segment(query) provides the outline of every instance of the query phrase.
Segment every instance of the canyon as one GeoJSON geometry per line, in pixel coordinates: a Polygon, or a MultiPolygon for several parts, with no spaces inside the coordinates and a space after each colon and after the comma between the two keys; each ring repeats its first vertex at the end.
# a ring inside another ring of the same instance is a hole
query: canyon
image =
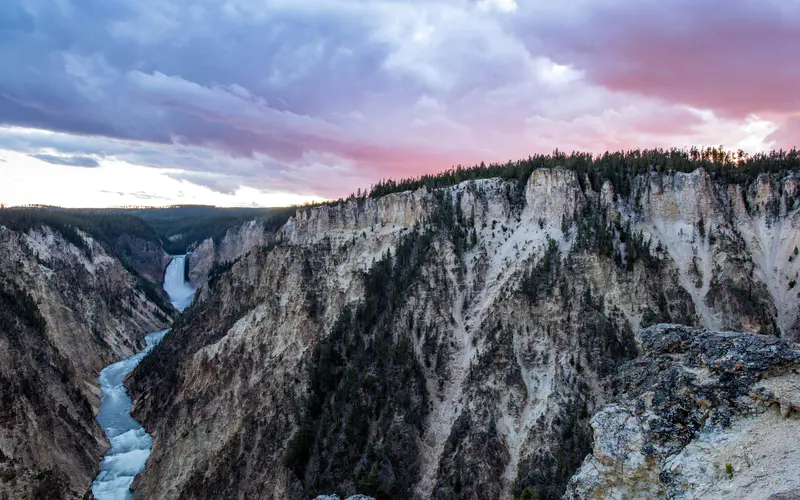
{"type": "Polygon", "coordinates": [[[469,181],[438,189],[418,189],[300,210],[275,234],[211,272],[197,299],[162,345],[136,369],[129,380],[135,416],[151,430],[155,447],[146,471],[133,482],[136,494],[148,498],[306,498],[320,494],[365,494],[380,498],[517,498],[528,489],[540,499],[559,498],[593,446],[592,416],[627,390],[615,373],[639,354],[635,332],[657,323],[678,323],[710,331],[737,331],[795,340],[798,336],[797,247],[800,243],[797,176],[762,175],[747,184],[721,183],[701,169],[688,173],[653,173],[630,178],[628,194],[617,193],[609,181],[595,188],[570,169],[538,169],[523,184],[498,178],[469,181]]]}
{"type": "MultiPolygon", "coordinates": [[[[128,500],[132,498],[129,488],[136,475],[143,471],[152,446],[152,438],[140,424],[129,415],[132,403],[124,385],[125,378],[152,349],[162,340],[169,330],[165,329],[148,334],[145,338],[146,347],[133,356],[109,365],[100,372],[99,379],[103,394],[101,404],[97,414],[97,419],[110,443],[110,448],[100,463],[100,472],[91,487],[92,496],[98,500],[128,500]]],[[[164,274],[164,289],[176,310],[182,311],[190,305],[195,291],[185,280],[186,255],[172,256],[164,274]]]]}
{"type": "Polygon", "coordinates": [[[703,169],[686,172],[647,172],[598,183],[569,168],[538,168],[523,178],[484,178],[305,207],[277,228],[258,219],[229,228],[223,237],[197,240],[181,263],[187,271],[164,272],[170,257],[147,241],[104,246],[82,231],[81,247],[49,226],[0,232],[0,317],[5,325],[0,373],[4,401],[0,437],[0,498],[81,498],[88,490],[109,444],[95,418],[100,406],[100,369],[142,351],[147,333],[171,329],[123,381],[132,399],[131,414],[153,441],[145,469],[130,485],[135,499],[226,498],[304,499],[362,496],[379,499],[630,498],[787,497],[800,483],[782,470],[795,470],[800,426],[799,372],[800,175],[763,173],[743,182],[725,181],[703,169]],[[176,283],[172,306],[143,288],[143,281],[159,285],[163,277],[176,283]]]}
{"type": "MultiPolygon", "coordinates": [[[[102,368],[112,362],[132,355],[145,346],[145,333],[165,328],[171,321],[174,313],[166,302],[154,302],[148,291],[142,288],[140,277],[134,275],[90,235],[80,231],[80,247],[52,228],[43,226],[24,232],[4,228],[0,233],[0,353],[0,489],[0,498],[83,498],[97,472],[99,462],[109,445],[95,417],[100,405],[101,391],[97,376],[102,368]]],[[[147,247],[147,242],[138,242],[141,248],[147,247]]]]}

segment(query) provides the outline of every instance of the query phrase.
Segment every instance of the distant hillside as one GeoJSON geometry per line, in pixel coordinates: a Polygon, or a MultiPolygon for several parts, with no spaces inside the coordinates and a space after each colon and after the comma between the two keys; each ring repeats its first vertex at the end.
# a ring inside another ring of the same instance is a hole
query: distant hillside
{"type": "Polygon", "coordinates": [[[297,207],[255,208],[230,208],[199,205],[183,205],[160,208],[67,209],[47,206],[1,209],[0,214],[0,223],[12,229],[25,231],[33,227],[48,225],[57,229],[79,248],[85,245],[75,229],[80,229],[113,248],[123,235],[150,242],[161,247],[169,254],[184,254],[195,244],[211,238],[217,242],[223,238],[227,230],[250,220],[258,220],[264,223],[266,230],[275,231],[295,213],[297,207]]]}
{"type": "Polygon", "coordinates": [[[161,236],[164,249],[171,254],[183,254],[195,243],[211,238],[218,242],[229,228],[254,219],[262,220],[270,229],[275,230],[288,220],[295,212],[295,207],[259,208],[224,208],[200,205],[184,205],[161,208],[127,209],[110,209],[102,210],[103,213],[118,213],[136,216],[148,222],[161,236]]]}
{"type": "Polygon", "coordinates": [[[102,213],[63,209],[55,207],[39,207],[37,208],[8,208],[0,210],[0,224],[13,231],[24,233],[49,227],[61,234],[66,240],[81,250],[88,259],[93,258],[94,249],[92,239],[102,245],[109,254],[117,258],[128,271],[139,279],[139,285],[147,295],[148,299],[166,309],[171,308],[159,285],[169,259],[162,247],[162,237],[143,219],[131,215],[119,213],[102,213]],[[83,238],[79,232],[85,233],[90,239],[83,238]]]}

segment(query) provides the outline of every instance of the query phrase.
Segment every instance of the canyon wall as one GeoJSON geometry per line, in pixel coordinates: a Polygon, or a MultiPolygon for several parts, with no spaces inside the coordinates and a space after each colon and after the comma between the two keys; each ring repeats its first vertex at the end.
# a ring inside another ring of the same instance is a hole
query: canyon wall
{"type": "MultiPolygon", "coordinates": [[[[142,278],[131,273],[88,234],[80,233],[84,245],[78,247],[48,226],[23,232],[0,230],[0,353],[0,486],[0,498],[84,498],[98,469],[98,461],[108,447],[107,440],[94,418],[101,401],[97,375],[104,366],[134,353],[143,346],[145,333],[163,328],[170,320],[172,310],[149,291],[142,289],[142,278]]],[[[156,250],[149,249],[154,256],[152,269],[155,274],[161,260],[156,250]]]]}
{"type": "Polygon", "coordinates": [[[629,180],[629,194],[621,195],[608,182],[595,191],[572,170],[536,170],[524,185],[500,179],[469,181],[447,188],[398,193],[299,211],[271,240],[257,245],[211,276],[173,332],[131,376],[135,415],[155,438],[148,469],[134,483],[136,495],[146,498],[247,498],[304,499],[317,494],[367,494],[378,498],[471,499],[519,497],[527,487],[540,499],[559,498],[593,446],[592,416],[627,389],[615,373],[639,353],[634,332],[657,323],[678,323],[692,327],[798,338],[798,246],[800,242],[797,178],[763,175],[749,185],[722,185],[703,172],[642,175],[629,180]]]}
{"type": "Polygon", "coordinates": [[[204,284],[208,278],[209,273],[214,265],[233,261],[257,247],[265,245],[271,240],[272,234],[266,230],[264,224],[255,219],[229,229],[221,240],[217,242],[212,238],[208,238],[199,243],[194,247],[189,255],[188,278],[193,287],[197,288],[204,284]]]}

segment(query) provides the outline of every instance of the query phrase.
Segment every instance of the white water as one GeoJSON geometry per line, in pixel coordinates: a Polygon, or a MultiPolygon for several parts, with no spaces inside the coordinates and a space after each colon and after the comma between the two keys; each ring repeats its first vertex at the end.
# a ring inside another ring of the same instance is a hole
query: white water
{"type": "Polygon", "coordinates": [[[147,347],[137,354],[122,361],[110,365],[101,371],[99,378],[103,394],[101,406],[97,418],[111,444],[111,448],[100,463],[101,470],[91,487],[96,500],[119,500],[132,498],[129,488],[135,476],[144,470],[145,464],[150,452],[152,440],[145,430],[130,414],[132,402],[123,383],[125,378],[148,352],[161,341],[168,330],[164,330],[146,335],[147,347]]]}
{"type": "Polygon", "coordinates": [[[185,279],[185,275],[186,255],[173,256],[173,257],[166,270],[164,280],[164,289],[168,294],[173,305],[177,309],[182,311],[191,304],[196,290],[185,279]]]}
{"type": "MultiPolygon", "coordinates": [[[[101,371],[99,379],[103,395],[97,418],[111,444],[111,448],[100,463],[100,472],[92,485],[92,492],[97,500],[127,500],[133,498],[130,488],[135,476],[144,470],[152,445],[152,438],[139,423],[130,416],[132,401],[124,385],[124,379],[138,364],[145,355],[162,340],[168,329],[146,335],[146,348],[135,355],[106,367],[101,371]]],[[[174,306],[181,311],[191,303],[195,290],[184,279],[185,256],[175,256],[168,266],[165,276],[164,288],[174,306]]]]}

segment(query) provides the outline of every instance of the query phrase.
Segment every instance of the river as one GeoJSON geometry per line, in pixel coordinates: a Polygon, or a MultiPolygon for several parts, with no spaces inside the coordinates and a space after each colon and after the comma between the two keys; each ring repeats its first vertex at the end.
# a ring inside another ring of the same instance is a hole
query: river
{"type": "MultiPolygon", "coordinates": [[[[126,359],[112,364],[102,370],[99,377],[102,393],[102,399],[97,418],[111,444],[110,449],[100,463],[100,472],[92,485],[92,493],[97,500],[125,500],[133,498],[130,487],[135,476],[143,471],[152,446],[152,438],[141,425],[130,414],[132,401],[124,385],[124,379],[138,364],[143,357],[163,339],[168,330],[162,330],[147,335],[145,348],[137,354],[126,359]]],[[[173,257],[165,272],[164,287],[174,307],[182,312],[191,302],[196,291],[185,279],[186,256],[181,255],[173,257]]]]}

